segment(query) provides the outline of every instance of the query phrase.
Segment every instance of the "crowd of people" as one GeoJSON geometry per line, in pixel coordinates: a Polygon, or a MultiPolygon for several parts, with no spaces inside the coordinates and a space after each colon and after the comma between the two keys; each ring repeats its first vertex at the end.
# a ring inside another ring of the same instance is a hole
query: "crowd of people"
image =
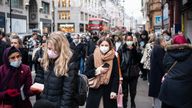
{"type": "Polygon", "coordinates": [[[141,77],[144,81],[148,81],[149,89],[148,96],[153,98],[152,108],[192,108],[192,95],[190,92],[192,89],[192,66],[192,46],[189,40],[180,32],[172,37],[166,30],[162,32],[162,36],[156,36],[154,32],[149,33],[145,30],[140,33],[135,33],[129,32],[117,34],[104,33],[99,35],[96,34],[92,35],[87,34],[81,35],[77,33],[72,35],[69,33],[65,34],[59,31],[46,35],[40,36],[41,40],[35,32],[25,46],[19,36],[15,32],[8,37],[2,32],[0,32],[0,108],[33,108],[31,107],[38,108],[48,107],[55,108],[79,108],[78,99],[76,95],[78,91],[78,74],[83,74],[87,76],[89,89],[85,107],[88,108],[117,108],[118,100],[117,102],[119,79],[119,68],[121,69],[123,81],[122,80],[123,100],[123,108],[128,108],[128,98],[130,94],[130,104],[131,108],[136,108],[137,104],[135,100],[137,93],[137,88],[138,78],[141,77]],[[36,103],[32,106],[29,97],[32,96],[36,96],[36,103]],[[43,85],[43,89],[39,87],[34,87],[34,84],[39,84],[43,85]],[[35,71],[35,75],[34,82],[32,79],[32,71],[35,71]]]}

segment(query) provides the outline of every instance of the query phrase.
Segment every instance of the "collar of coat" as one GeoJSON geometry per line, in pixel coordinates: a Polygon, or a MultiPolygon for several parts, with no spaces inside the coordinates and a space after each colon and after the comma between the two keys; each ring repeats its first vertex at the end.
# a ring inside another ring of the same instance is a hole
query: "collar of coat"
{"type": "Polygon", "coordinates": [[[168,45],[164,48],[167,50],[173,50],[180,49],[178,50],[188,49],[192,49],[192,44],[176,44],[172,45],[168,45]]]}

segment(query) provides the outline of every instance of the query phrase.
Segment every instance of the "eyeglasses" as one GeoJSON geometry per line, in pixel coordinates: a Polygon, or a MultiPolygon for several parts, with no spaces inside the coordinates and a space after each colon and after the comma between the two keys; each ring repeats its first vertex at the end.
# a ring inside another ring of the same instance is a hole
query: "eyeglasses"
{"type": "Polygon", "coordinates": [[[16,58],[19,59],[22,57],[19,55],[15,55],[17,56],[13,56],[8,59],[10,59],[15,60],[16,58]]]}

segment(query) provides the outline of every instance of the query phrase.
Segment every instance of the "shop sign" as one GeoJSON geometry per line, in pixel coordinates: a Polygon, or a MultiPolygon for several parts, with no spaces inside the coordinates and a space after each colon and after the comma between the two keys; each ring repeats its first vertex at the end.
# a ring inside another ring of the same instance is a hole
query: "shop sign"
{"type": "Polygon", "coordinates": [[[155,16],[155,25],[161,25],[162,21],[161,18],[162,20],[161,16],[155,16]]]}
{"type": "Polygon", "coordinates": [[[22,14],[23,12],[24,11],[13,9],[12,10],[13,13],[17,13],[22,14]]]}
{"type": "Polygon", "coordinates": [[[60,24],[60,27],[74,27],[74,24],[60,24]]]}

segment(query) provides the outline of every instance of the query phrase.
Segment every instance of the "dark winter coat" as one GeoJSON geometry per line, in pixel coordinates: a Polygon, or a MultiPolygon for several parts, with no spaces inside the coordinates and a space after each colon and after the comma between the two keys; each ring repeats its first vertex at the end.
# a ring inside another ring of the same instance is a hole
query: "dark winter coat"
{"type": "Polygon", "coordinates": [[[78,62],[79,61],[80,61],[81,58],[85,58],[86,56],[86,44],[82,43],[80,43],[76,46],[74,42],[71,42],[70,45],[70,47],[73,51],[74,55],[78,62]]]}
{"type": "MultiPolygon", "coordinates": [[[[115,57],[113,61],[113,66],[111,75],[108,85],[101,85],[99,88],[95,89],[90,88],[88,89],[92,91],[89,93],[93,93],[88,95],[91,96],[87,98],[94,98],[95,101],[100,101],[101,97],[97,96],[97,94],[103,94],[102,96],[104,96],[105,93],[106,98],[105,96],[104,98],[106,99],[106,103],[108,107],[109,106],[111,107],[109,108],[116,108],[116,106],[114,106],[112,107],[113,101],[111,104],[110,98],[110,96],[109,98],[111,92],[113,92],[117,93],[118,89],[118,84],[119,78],[118,71],[117,58],[115,57]]],[[[96,69],[94,65],[94,59],[93,54],[89,56],[86,62],[86,65],[85,74],[88,78],[92,78],[95,77],[95,71],[96,69]]],[[[88,99],[89,103],[89,104],[93,105],[93,108],[95,108],[97,106],[95,102],[94,101],[90,102],[88,99]]],[[[115,105],[117,103],[115,102],[114,102],[115,105]]],[[[92,100],[94,99],[90,99],[92,100]]]]}
{"type": "Polygon", "coordinates": [[[151,59],[150,57],[151,66],[149,82],[150,83],[149,88],[149,96],[157,98],[158,97],[161,85],[161,81],[163,76],[165,73],[164,67],[163,64],[163,60],[165,52],[163,48],[162,47],[158,45],[154,45],[154,47],[151,53],[151,59]]]}
{"type": "Polygon", "coordinates": [[[8,53],[12,47],[10,47],[5,50],[3,58],[4,58],[4,63],[0,68],[0,103],[2,103],[2,101],[6,104],[15,104],[13,105],[17,108],[32,108],[32,106],[30,102],[29,97],[30,95],[31,97],[32,93],[30,90],[30,86],[32,85],[32,78],[30,69],[27,65],[23,65],[23,64],[19,67],[17,68],[11,67],[8,59],[8,53]],[[26,98],[25,100],[22,100],[21,95],[17,97],[13,98],[9,97],[6,95],[5,94],[5,90],[10,89],[18,89],[19,92],[20,90],[20,89],[23,85],[24,87],[23,91],[26,98]]]}
{"type": "Polygon", "coordinates": [[[118,52],[120,57],[121,64],[121,68],[123,77],[138,77],[139,75],[139,70],[140,72],[139,65],[140,61],[139,54],[136,49],[134,45],[132,50],[128,49],[126,44],[125,44],[120,47],[118,52]]]}
{"type": "Polygon", "coordinates": [[[52,63],[50,63],[48,70],[48,71],[43,72],[38,75],[39,78],[36,78],[36,82],[45,84],[44,85],[44,89],[41,95],[42,100],[43,99],[46,99],[53,103],[56,107],[57,108],[76,108],[77,106],[77,101],[75,95],[76,97],[77,89],[77,77],[79,65],[76,65],[76,63],[71,61],[69,64],[68,76],[57,77],[55,74],[54,69],[54,64],[52,63]]]}
{"type": "Polygon", "coordinates": [[[169,105],[174,106],[180,108],[192,108],[192,92],[191,94],[192,88],[192,45],[172,45],[168,47],[167,50],[164,60],[164,64],[166,68],[168,71],[175,61],[177,61],[177,63],[170,71],[167,75],[163,83],[162,84],[159,96],[160,100],[165,103],[169,105]]]}
{"type": "Polygon", "coordinates": [[[9,48],[9,45],[5,43],[6,42],[0,40],[0,66],[3,65],[3,55],[4,51],[8,46],[9,48]]]}
{"type": "Polygon", "coordinates": [[[25,48],[19,48],[20,51],[22,55],[22,63],[28,65],[29,64],[28,59],[28,50],[25,48]]]}
{"type": "Polygon", "coordinates": [[[38,60],[39,58],[43,58],[43,51],[42,46],[41,48],[37,50],[33,59],[33,60],[35,64],[35,69],[36,73],[42,70],[44,69],[42,68],[40,62],[38,60]]]}

